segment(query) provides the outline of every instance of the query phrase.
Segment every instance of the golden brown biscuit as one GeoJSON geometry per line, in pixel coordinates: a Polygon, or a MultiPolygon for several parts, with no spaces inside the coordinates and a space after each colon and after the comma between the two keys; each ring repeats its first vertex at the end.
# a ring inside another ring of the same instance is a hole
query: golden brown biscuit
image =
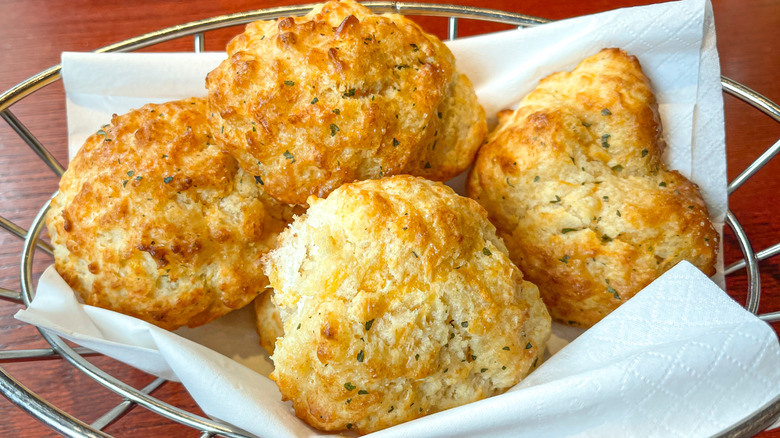
{"type": "Polygon", "coordinates": [[[256,330],[258,334],[260,344],[269,354],[273,354],[276,340],[284,335],[283,327],[280,315],[278,309],[272,300],[274,294],[273,290],[269,290],[265,293],[263,293],[254,300],[255,311],[256,315],[256,330]]]}
{"type": "Polygon", "coordinates": [[[62,178],[58,195],[53,200],[46,221],[54,249],[56,269],[66,281],[88,304],[115,310],[147,321],[167,329],[200,325],[247,304],[267,286],[267,279],[262,272],[260,260],[291,216],[291,211],[276,205],[261,190],[261,183],[239,168],[236,161],[215,144],[206,115],[206,101],[194,98],[158,105],[150,105],[113,118],[111,123],[88,138],[62,178]]]}
{"type": "Polygon", "coordinates": [[[439,39],[424,32],[411,20],[395,14],[375,15],[353,0],[321,4],[305,16],[252,23],[227,45],[227,59],[207,77],[211,118],[217,139],[226,146],[248,172],[261,176],[270,195],[284,203],[303,204],[309,195],[325,196],[343,183],[404,173],[410,173],[437,180],[448,180],[464,170],[471,162],[486,133],[484,111],[478,103],[470,81],[455,70],[454,56],[439,39]]]}
{"type": "Polygon", "coordinates": [[[553,318],[572,325],[591,326],[679,261],[687,260],[709,275],[713,275],[719,236],[710,223],[707,210],[696,186],[677,172],[665,169],[661,156],[664,146],[655,98],[636,58],[616,49],[605,49],[581,62],[572,73],[556,73],[542,80],[536,89],[522,100],[517,111],[499,114],[499,125],[479,153],[468,181],[468,194],[483,205],[507,245],[512,259],[538,288],[553,318]]]}
{"type": "Polygon", "coordinates": [[[284,326],[284,336],[277,340],[273,358],[275,369],[271,375],[286,399],[291,399],[297,415],[315,427],[331,431],[350,429],[363,434],[503,392],[525,377],[542,355],[550,332],[550,319],[534,285],[522,279],[522,273],[512,264],[484,209],[472,200],[457,195],[447,186],[411,176],[398,176],[343,185],[324,199],[310,198],[311,208],[280,235],[279,246],[268,254],[266,268],[284,326]]]}

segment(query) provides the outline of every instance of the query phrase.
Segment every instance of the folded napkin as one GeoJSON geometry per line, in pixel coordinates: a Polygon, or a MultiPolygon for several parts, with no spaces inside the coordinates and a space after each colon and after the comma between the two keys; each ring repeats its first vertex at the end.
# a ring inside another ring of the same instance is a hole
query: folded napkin
{"type": "MultiPolygon", "coordinates": [[[[586,333],[557,326],[548,349],[553,357],[506,394],[429,416],[378,432],[376,436],[577,436],[631,435],[687,436],[710,435],[742,419],[780,393],[780,347],[771,328],[738,306],[713,282],[687,263],[681,263],[586,333]]],[[[619,47],[638,57],[655,90],[668,145],[666,161],[701,187],[716,225],[721,228],[727,207],[724,130],[720,78],[711,7],[707,0],[684,1],[618,10],[544,25],[449,42],[459,69],[471,78],[488,116],[503,108],[513,107],[544,75],[573,68],[579,61],[605,47],[619,47]]],[[[321,435],[297,419],[267,375],[273,365],[257,344],[250,308],[235,312],[203,327],[168,332],[133,318],[82,304],[51,267],[42,275],[33,304],[15,316],[160,377],[181,381],[206,413],[261,436],[314,436],[321,435]]],[[[67,96],[70,150],[73,155],[90,133],[109,121],[111,113],[121,113],[150,102],[205,95],[204,76],[225,57],[223,53],[191,54],[103,54],[65,53],[62,70],[67,96]]]]}

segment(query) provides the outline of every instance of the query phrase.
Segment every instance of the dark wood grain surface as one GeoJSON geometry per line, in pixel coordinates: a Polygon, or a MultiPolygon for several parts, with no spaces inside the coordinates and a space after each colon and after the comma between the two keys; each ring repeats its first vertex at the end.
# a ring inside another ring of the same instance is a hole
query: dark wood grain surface
{"type": "MultiPolygon", "coordinates": [[[[0,92],[59,62],[62,51],[88,51],[153,30],[218,15],[305,1],[283,3],[279,0],[170,0],[113,2],[90,0],[56,1],[33,0],[21,1],[0,0],[0,92]]],[[[780,50],[775,42],[780,23],[780,3],[776,0],[713,0],[722,70],[723,74],[748,86],[780,103],[780,50]]],[[[57,189],[57,178],[4,123],[0,121],[0,215],[26,228],[42,204],[57,189]]],[[[89,423],[122,400],[63,361],[0,363],[15,378],[62,409],[89,423]]],[[[756,249],[764,249],[780,240],[780,186],[780,161],[775,160],[730,197],[730,208],[742,224],[756,249]]],[[[729,180],[734,178],[780,136],[780,124],[729,96],[725,100],[729,180]]],[[[12,106],[13,113],[36,134],[62,164],[67,163],[64,94],[59,82],[12,106]]],[[[453,0],[448,3],[497,8],[553,19],[560,19],[619,7],[655,3],[643,0],[529,0],[523,1],[453,0]]],[[[142,409],[136,409],[105,430],[117,436],[200,436],[199,432],[168,422],[142,409]]],[[[35,329],[18,322],[11,317],[21,306],[0,300],[0,350],[46,347],[35,329]]],[[[57,434],[0,396],[0,436],[25,437],[53,436],[57,434]]],[[[0,230],[0,287],[18,291],[20,240],[0,230]]],[[[780,311],[780,262],[776,258],[761,262],[762,299],[760,312],[780,311]]],[[[152,381],[151,377],[105,357],[89,359],[103,369],[138,388],[152,381]]],[[[199,413],[198,408],[179,384],[166,383],[154,394],[165,402],[199,413]]],[[[206,50],[221,50],[238,28],[209,32],[206,42],[206,50]]],[[[743,271],[727,278],[728,291],[738,301],[745,302],[746,278],[743,271]]],[[[460,22],[460,35],[476,34],[506,28],[469,21],[460,22]]],[[[732,233],[727,230],[724,245],[726,264],[742,258],[732,233]]],[[[193,41],[189,38],[159,45],[154,51],[192,51],[193,41]]],[[[424,27],[444,38],[447,26],[443,19],[419,19],[424,27]]],[[[38,272],[51,261],[45,257],[38,257],[35,264],[38,272]]],[[[780,431],[759,434],[763,437],[780,437],[780,431]]]]}

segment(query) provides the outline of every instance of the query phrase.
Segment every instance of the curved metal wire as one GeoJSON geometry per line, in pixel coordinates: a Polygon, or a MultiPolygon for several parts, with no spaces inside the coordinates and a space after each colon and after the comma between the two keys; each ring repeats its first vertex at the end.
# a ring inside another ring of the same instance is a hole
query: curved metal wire
{"type": "MultiPolygon", "coordinates": [[[[104,372],[83,358],[81,354],[89,354],[89,350],[69,347],[60,338],[41,331],[42,335],[52,347],[51,354],[59,354],[80,370],[104,386],[123,397],[125,401],[90,426],[56,408],[22,385],[0,367],[0,392],[40,421],[66,436],[109,437],[98,429],[114,420],[133,405],[137,404],[160,415],[203,432],[203,437],[215,436],[244,437],[243,433],[227,425],[195,415],[160,401],[148,394],[162,382],[157,380],[140,391],[104,372]]],[[[204,49],[204,33],[210,30],[291,15],[304,15],[315,5],[287,6],[220,16],[163,29],[100,48],[94,52],[122,52],[131,51],[193,34],[196,53],[204,49]]],[[[449,17],[448,37],[453,40],[457,35],[458,17],[490,21],[524,27],[545,23],[549,20],[516,13],[464,6],[387,1],[363,3],[375,12],[391,12],[412,15],[449,17]]],[[[32,283],[32,262],[36,247],[50,254],[51,246],[38,240],[48,206],[48,201],[35,218],[29,232],[11,227],[16,235],[25,239],[20,266],[22,294],[4,290],[2,298],[14,300],[21,299],[27,306],[34,295],[32,283]]],[[[749,286],[746,308],[755,314],[760,297],[760,278],[758,274],[758,258],[737,219],[729,211],[726,221],[734,231],[745,259],[733,265],[732,271],[747,266],[749,286]]],[[[15,119],[8,109],[23,98],[60,79],[61,65],[56,65],[0,94],[0,113],[6,121],[15,119]]],[[[746,436],[761,430],[780,415],[780,399],[775,399],[754,415],[744,420],[719,436],[746,436]]],[[[780,122],[780,107],[754,91],[724,76],[722,80],[724,91],[735,96],[780,122]]],[[[17,132],[58,175],[62,167],[35,138],[18,128],[17,132]]],[[[771,155],[759,163],[752,165],[746,179],[771,159],[771,155]]]]}

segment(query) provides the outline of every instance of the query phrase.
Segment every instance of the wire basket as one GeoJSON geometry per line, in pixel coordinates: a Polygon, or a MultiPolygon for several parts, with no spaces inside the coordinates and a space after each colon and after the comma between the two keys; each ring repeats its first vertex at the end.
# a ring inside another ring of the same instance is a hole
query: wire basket
{"type": "MultiPolygon", "coordinates": [[[[110,436],[101,430],[135,407],[140,406],[170,421],[176,422],[201,432],[204,436],[247,437],[246,433],[226,424],[184,410],[153,397],[150,393],[165,383],[165,379],[157,378],[143,388],[138,389],[112,376],[84,358],[95,353],[85,348],[69,346],[58,336],[39,330],[40,335],[51,347],[46,349],[26,350],[8,350],[0,347],[0,362],[32,361],[45,357],[55,356],[67,361],[79,370],[122,398],[123,402],[111,408],[95,422],[88,424],[64,412],[26,387],[0,366],[0,392],[20,408],[63,435],[70,436],[103,437],[110,436]]],[[[314,5],[300,5],[274,8],[220,16],[159,30],[101,48],[94,52],[126,52],[140,49],[178,38],[193,36],[195,53],[205,50],[205,32],[251,22],[308,13],[314,5]]],[[[458,19],[465,18],[525,27],[544,23],[548,20],[515,13],[463,6],[381,1],[363,3],[375,13],[387,12],[448,18],[448,39],[455,39],[458,34],[458,19]]],[[[39,239],[48,207],[48,201],[36,216],[27,230],[0,216],[0,227],[24,241],[20,259],[20,292],[0,288],[0,299],[28,306],[34,296],[32,260],[37,253],[52,254],[52,248],[46,241],[39,239]]],[[[56,175],[61,176],[65,169],[30,131],[11,113],[11,107],[22,99],[60,79],[60,66],[56,65],[13,87],[0,95],[0,115],[19,136],[56,175]]],[[[744,230],[730,210],[726,216],[726,223],[732,231],[745,258],[726,267],[726,276],[744,268],[748,279],[746,309],[757,314],[761,291],[758,261],[780,254],[780,243],[758,252],[754,251],[744,230]]],[[[725,437],[753,435],[767,427],[780,416],[780,395],[753,415],[720,434],[725,437]]],[[[780,106],[748,88],[723,76],[722,81],[723,90],[780,123],[780,106]]],[[[780,139],[728,185],[728,194],[733,192],[774,157],[780,149],[780,139]]],[[[768,322],[780,321],[780,311],[758,316],[768,322]]]]}

